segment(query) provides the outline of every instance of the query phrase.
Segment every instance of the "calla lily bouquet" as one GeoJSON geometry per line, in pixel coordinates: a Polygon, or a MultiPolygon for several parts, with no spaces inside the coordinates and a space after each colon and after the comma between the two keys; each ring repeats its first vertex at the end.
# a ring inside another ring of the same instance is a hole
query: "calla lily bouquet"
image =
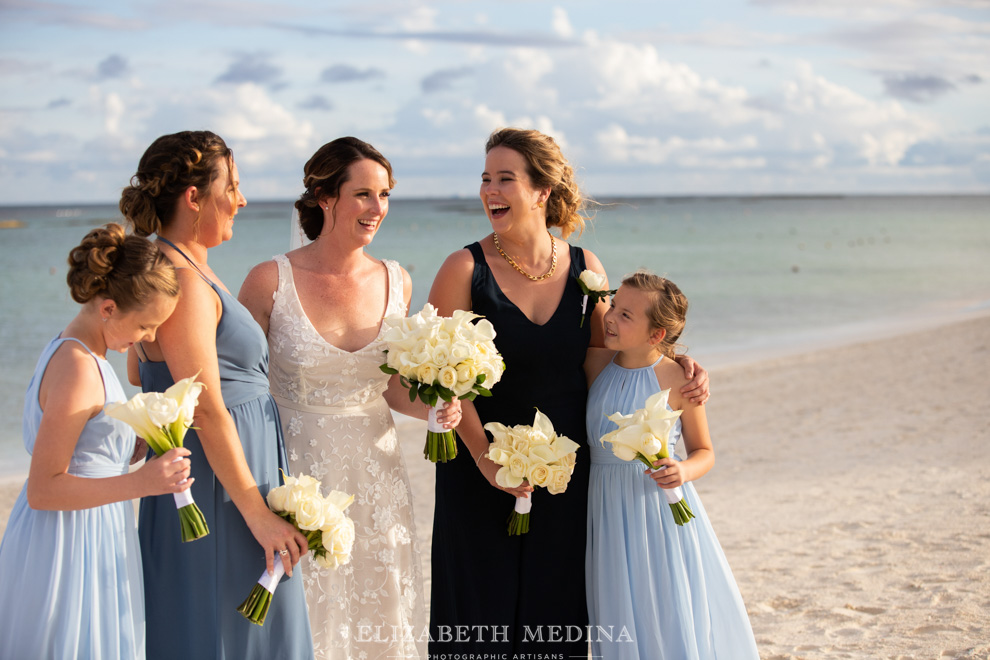
{"type": "MultiPolygon", "coordinates": [[[[494,462],[502,466],[496,474],[496,483],[503,488],[515,488],[526,482],[534,487],[544,487],[552,494],[559,494],[565,491],[574,469],[578,444],[565,436],[557,435],[549,418],[537,409],[532,426],[518,425],[511,427],[498,423],[488,423],[483,427],[492,434],[494,440],[488,450],[488,456],[494,462]]],[[[529,531],[529,517],[532,505],[531,499],[527,496],[518,498],[508,521],[509,536],[525,534],[529,531]]]]}
{"type": "Polygon", "coordinates": [[[579,327],[583,327],[583,324],[587,315],[587,308],[589,297],[592,301],[592,309],[600,301],[614,294],[617,290],[611,290],[607,289],[607,277],[603,274],[587,269],[582,271],[577,279],[578,284],[583,293],[581,322],[579,327]]]}
{"type": "MultiPolygon", "coordinates": [[[[670,457],[669,435],[676,421],[681,416],[681,411],[672,411],[666,406],[670,390],[666,389],[651,396],[646,400],[644,407],[627,416],[617,412],[607,417],[619,427],[600,438],[602,445],[609,441],[614,455],[625,461],[639,460],[652,470],[656,471],[654,464],[658,459],[670,457]]],[[[672,489],[662,489],[671,509],[676,523],[682,525],[690,521],[695,516],[685,501],[680,486],[672,489]]]]}
{"type": "MultiPolygon", "coordinates": [[[[298,529],[306,538],[314,561],[321,567],[335,569],[342,565],[349,563],[355,537],[355,524],[344,512],[354,500],[354,496],[340,491],[333,490],[325,497],[321,495],[319,481],[308,474],[296,478],[284,475],[284,484],[270,490],[266,498],[269,508],[298,529]]],[[[271,604],[271,600],[284,571],[281,557],[276,557],[273,573],[264,572],[246,599],[237,609],[248,620],[258,625],[263,625],[271,604]]]]}
{"type": "MultiPolygon", "coordinates": [[[[126,402],[108,404],[105,409],[106,415],[124,422],[133,428],[138,436],[142,437],[158,457],[175,447],[182,447],[186,431],[191,427],[198,398],[205,385],[196,381],[196,375],[178,381],[163,393],[155,392],[139,393],[126,402]]],[[[194,501],[191,490],[173,494],[178,512],[183,543],[209,535],[209,529],[201,511],[194,501]]]]}
{"type": "Polygon", "coordinates": [[[456,457],[457,452],[454,432],[437,423],[436,414],[441,405],[438,400],[450,402],[455,398],[473,400],[476,396],[491,397],[490,388],[499,381],[506,367],[493,342],[496,334],[491,323],[477,315],[463,310],[455,311],[451,317],[440,317],[433,306],[427,303],[421,311],[409,317],[390,316],[384,319],[386,328],[383,338],[387,345],[386,362],[379,368],[387,374],[399,374],[402,384],[409,388],[410,401],[418,398],[430,407],[424,457],[433,462],[445,462],[456,457]]]}

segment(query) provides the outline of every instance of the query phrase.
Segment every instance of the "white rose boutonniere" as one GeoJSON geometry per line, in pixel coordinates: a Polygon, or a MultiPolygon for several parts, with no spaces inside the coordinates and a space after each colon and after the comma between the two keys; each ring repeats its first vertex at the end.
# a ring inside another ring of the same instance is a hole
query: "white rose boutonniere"
{"type": "Polygon", "coordinates": [[[580,326],[581,328],[587,315],[587,305],[590,297],[593,307],[601,300],[614,294],[617,290],[609,290],[607,287],[607,279],[606,275],[587,269],[581,272],[577,280],[579,286],[584,294],[582,300],[582,312],[580,326]]]}

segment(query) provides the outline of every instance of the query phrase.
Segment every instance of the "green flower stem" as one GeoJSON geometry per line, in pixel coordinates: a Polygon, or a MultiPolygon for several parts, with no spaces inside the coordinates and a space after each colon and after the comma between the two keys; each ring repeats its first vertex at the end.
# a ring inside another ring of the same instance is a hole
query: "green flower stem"
{"type": "Polygon", "coordinates": [[[440,462],[444,463],[455,458],[457,454],[456,440],[453,431],[437,432],[428,431],[426,443],[424,449],[424,457],[434,463],[440,462]]]}
{"type": "Polygon", "coordinates": [[[182,542],[189,542],[207,536],[210,532],[202,512],[196,504],[193,503],[178,509],[180,524],[182,542]]]}
{"type": "Polygon", "coordinates": [[[526,534],[529,530],[529,523],[530,513],[520,514],[514,510],[510,514],[507,527],[509,536],[526,534]]]}
{"type": "Polygon", "coordinates": [[[256,625],[263,626],[266,617],[270,607],[272,595],[269,591],[259,584],[255,584],[248,597],[237,609],[243,616],[256,625]]]}

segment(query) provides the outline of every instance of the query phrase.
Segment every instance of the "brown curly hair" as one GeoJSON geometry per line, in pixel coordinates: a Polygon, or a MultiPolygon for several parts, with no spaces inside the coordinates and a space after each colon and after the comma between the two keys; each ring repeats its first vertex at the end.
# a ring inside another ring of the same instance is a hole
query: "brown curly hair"
{"type": "Polygon", "coordinates": [[[357,138],[348,136],[336,139],[320,147],[304,166],[303,184],[306,190],[294,204],[299,216],[301,226],[308,239],[314,240],[322,233],[324,222],[324,216],[320,204],[321,199],[339,197],[340,187],[349,180],[349,166],[355,162],[365,159],[375,161],[387,171],[390,190],[395,186],[391,164],[375,147],[357,138]]]}
{"type": "Polygon", "coordinates": [[[99,297],[113,300],[122,311],[143,307],[155,294],[163,294],[173,298],[179,295],[179,287],[174,268],[170,260],[150,240],[134,235],[127,235],[122,225],[111,223],[90,231],[84,238],[81,243],[70,251],[68,258],[69,267],[67,281],[72,298],[81,305],[99,297]]]}
{"type": "Polygon", "coordinates": [[[221,162],[226,162],[229,176],[233,165],[233,154],[221,137],[209,131],[184,131],[159,137],[147,149],[140,160],[137,172],[132,176],[129,186],[122,191],[119,207],[122,214],[132,225],[136,234],[140,236],[159,234],[172,220],[178,201],[189,187],[194,186],[205,196],[213,183],[221,174],[221,162]]]}
{"type": "Polygon", "coordinates": [[[590,200],[582,194],[574,178],[574,170],[567,161],[553,138],[538,131],[515,128],[502,128],[495,131],[489,136],[485,149],[486,154],[496,147],[502,146],[520,153],[527,161],[527,173],[536,188],[550,188],[551,192],[546,202],[546,227],[560,227],[561,236],[565,239],[576,230],[580,236],[588,217],[584,212],[590,200]]]}

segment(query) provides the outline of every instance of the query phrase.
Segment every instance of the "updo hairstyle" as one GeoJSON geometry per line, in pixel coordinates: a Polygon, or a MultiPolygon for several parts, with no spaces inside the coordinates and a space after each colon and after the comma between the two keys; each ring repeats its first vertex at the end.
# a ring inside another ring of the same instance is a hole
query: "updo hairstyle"
{"type": "Polygon", "coordinates": [[[357,138],[348,136],[336,139],[320,147],[304,166],[303,184],[306,190],[294,204],[298,212],[301,227],[308,239],[314,240],[322,233],[324,222],[323,210],[320,206],[321,200],[328,198],[339,198],[340,187],[349,180],[349,166],[360,160],[367,159],[377,162],[387,171],[390,190],[395,186],[391,164],[380,152],[371,145],[357,138]]]}
{"type": "Polygon", "coordinates": [[[122,312],[145,306],[157,293],[174,298],[179,295],[179,286],[172,263],[150,240],[134,235],[127,235],[122,225],[111,223],[90,231],[78,246],[69,252],[67,281],[72,298],[82,305],[98,297],[113,300],[122,312]]]}
{"type": "Polygon", "coordinates": [[[196,187],[201,196],[208,195],[212,184],[220,176],[222,160],[227,163],[229,177],[233,161],[233,153],[219,136],[209,131],[184,131],[159,137],[145,151],[129,184],[122,192],[119,208],[122,214],[132,225],[137,236],[147,236],[160,233],[172,220],[178,201],[190,186],[196,187]]]}
{"type": "Polygon", "coordinates": [[[538,131],[514,128],[503,128],[495,131],[490,135],[485,148],[486,154],[496,147],[505,147],[520,153],[527,161],[527,172],[535,188],[550,188],[550,195],[546,201],[546,227],[559,227],[562,238],[566,238],[576,230],[579,236],[583,230],[587,217],[583,212],[589,200],[583,196],[574,178],[574,172],[553,138],[538,131]]]}
{"type": "Polygon", "coordinates": [[[644,270],[640,270],[623,279],[622,284],[649,294],[651,302],[647,309],[647,316],[652,328],[662,328],[666,330],[665,336],[657,347],[667,359],[674,359],[677,349],[687,349],[678,340],[684,330],[689,301],[676,284],[665,278],[644,270]]]}

